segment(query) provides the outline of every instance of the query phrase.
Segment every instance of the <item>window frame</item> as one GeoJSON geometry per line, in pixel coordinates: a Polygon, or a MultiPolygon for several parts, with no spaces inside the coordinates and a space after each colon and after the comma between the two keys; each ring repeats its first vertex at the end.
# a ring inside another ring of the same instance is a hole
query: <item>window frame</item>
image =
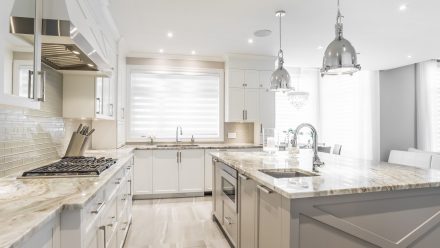
{"type": "MultiPolygon", "coordinates": [[[[153,73],[157,72],[174,73],[180,74],[187,73],[214,74],[219,76],[219,137],[213,138],[199,138],[195,137],[195,142],[224,142],[224,131],[225,109],[225,73],[223,69],[203,68],[192,68],[170,67],[166,67],[164,68],[155,66],[143,65],[127,65],[126,78],[127,85],[126,94],[127,99],[126,100],[127,117],[126,119],[127,123],[125,133],[126,131],[126,142],[144,142],[148,140],[148,137],[143,138],[134,138],[130,137],[131,121],[131,73],[153,73]]],[[[158,142],[175,142],[175,139],[157,138],[153,141],[158,142]]],[[[189,142],[191,139],[180,139],[184,142],[189,142]]]]}

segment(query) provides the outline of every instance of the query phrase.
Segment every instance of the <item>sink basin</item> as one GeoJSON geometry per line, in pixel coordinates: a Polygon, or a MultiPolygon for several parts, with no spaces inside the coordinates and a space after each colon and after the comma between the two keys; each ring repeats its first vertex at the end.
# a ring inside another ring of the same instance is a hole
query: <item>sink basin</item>
{"type": "Polygon", "coordinates": [[[166,144],[162,145],[157,145],[157,147],[167,148],[168,147],[197,147],[200,145],[194,144],[166,144]]]}
{"type": "Polygon", "coordinates": [[[275,178],[287,178],[302,177],[306,177],[317,176],[319,175],[315,173],[291,168],[293,169],[263,169],[259,170],[259,171],[268,175],[275,178]]]}

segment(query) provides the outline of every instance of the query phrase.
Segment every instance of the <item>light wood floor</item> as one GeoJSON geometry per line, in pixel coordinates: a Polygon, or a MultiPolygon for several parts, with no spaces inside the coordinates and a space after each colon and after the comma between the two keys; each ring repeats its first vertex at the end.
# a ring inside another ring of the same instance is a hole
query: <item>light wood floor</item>
{"type": "Polygon", "coordinates": [[[223,235],[217,226],[212,220],[211,213],[212,206],[211,197],[199,197],[195,198],[162,199],[158,200],[136,200],[133,204],[133,219],[131,227],[125,243],[125,248],[160,248],[164,247],[169,248],[228,248],[230,247],[223,235]]]}

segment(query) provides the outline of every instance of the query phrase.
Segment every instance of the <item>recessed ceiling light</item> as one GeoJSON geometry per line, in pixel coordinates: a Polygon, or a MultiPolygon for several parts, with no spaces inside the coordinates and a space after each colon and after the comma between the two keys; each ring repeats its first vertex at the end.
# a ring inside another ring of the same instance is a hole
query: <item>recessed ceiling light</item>
{"type": "Polygon", "coordinates": [[[195,55],[196,53],[195,49],[194,51],[193,49],[191,52],[192,55],[195,55]]]}
{"type": "Polygon", "coordinates": [[[407,58],[410,59],[412,58],[412,55],[407,55],[407,58]]]}
{"type": "Polygon", "coordinates": [[[173,33],[172,32],[168,32],[167,35],[170,39],[171,38],[173,37],[173,33]]]}
{"type": "Polygon", "coordinates": [[[248,40],[249,45],[250,44],[254,43],[254,40],[250,38],[248,40]]]}
{"type": "Polygon", "coordinates": [[[261,29],[263,30],[258,30],[254,32],[254,36],[259,37],[266,37],[270,35],[271,35],[272,31],[267,29],[261,29]]]}
{"type": "Polygon", "coordinates": [[[86,64],[90,67],[94,67],[94,65],[90,63],[86,64]]]}
{"type": "Polygon", "coordinates": [[[76,50],[72,50],[72,54],[73,53],[77,55],[81,54],[80,53],[80,52],[76,50]]]}
{"type": "Polygon", "coordinates": [[[165,51],[163,49],[159,49],[159,53],[163,53],[165,51]]]}
{"type": "Polygon", "coordinates": [[[399,10],[402,11],[408,10],[407,9],[407,5],[405,4],[403,4],[399,6],[399,10]]]}
{"type": "Polygon", "coordinates": [[[320,45],[320,46],[317,47],[317,50],[322,50],[324,47],[320,45]]]}

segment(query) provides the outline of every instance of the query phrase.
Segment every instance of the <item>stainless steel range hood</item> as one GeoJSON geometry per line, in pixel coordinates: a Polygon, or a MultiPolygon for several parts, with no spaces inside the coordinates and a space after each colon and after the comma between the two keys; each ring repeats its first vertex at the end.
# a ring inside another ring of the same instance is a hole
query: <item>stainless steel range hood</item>
{"type": "MultiPolygon", "coordinates": [[[[97,53],[95,48],[91,44],[73,24],[68,20],[63,20],[43,19],[42,28],[42,49],[41,54],[42,62],[51,67],[57,70],[74,70],[89,71],[108,70],[110,67],[106,60],[97,53]]],[[[33,29],[34,25],[34,19],[26,17],[10,17],[10,32],[32,43],[34,33],[33,29]]]]}

